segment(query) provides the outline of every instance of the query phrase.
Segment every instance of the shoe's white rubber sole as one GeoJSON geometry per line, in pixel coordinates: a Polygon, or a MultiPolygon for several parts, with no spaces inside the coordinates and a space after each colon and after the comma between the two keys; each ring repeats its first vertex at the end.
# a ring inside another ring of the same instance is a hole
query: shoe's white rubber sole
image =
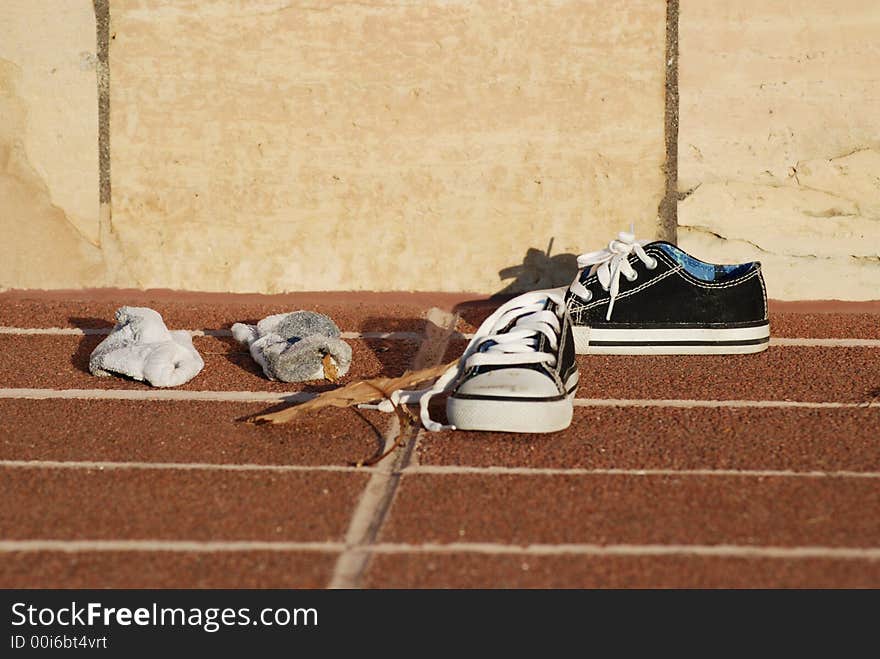
{"type": "Polygon", "coordinates": [[[448,422],[460,430],[472,430],[523,433],[547,433],[562,430],[568,427],[572,420],[574,391],[564,398],[556,400],[545,400],[525,399],[521,401],[509,399],[479,399],[457,398],[453,395],[448,398],[446,407],[448,422]]]}
{"type": "Polygon", "coordinates": [[[576,326],[572,327],[576,354],[632,354],[636,355],[707,354],[743,354],[760,352],[767,349],[770,335],[769,322],[760,326],[740,328],[637,329],[604,329],[576,326]]]}

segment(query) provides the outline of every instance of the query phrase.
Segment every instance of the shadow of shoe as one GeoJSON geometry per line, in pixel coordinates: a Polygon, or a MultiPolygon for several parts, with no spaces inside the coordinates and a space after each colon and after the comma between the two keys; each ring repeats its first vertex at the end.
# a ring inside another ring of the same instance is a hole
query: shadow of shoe
{"type": "Polygon", "coordinates": [[[503,280],[511,278],[515,279],[494,295],[516,295],[531,291],[567,286],[572,282],[578,271],[576,255],[568,253],[557,254],[551,257],[549,254],[550,246],[546,252],[530,247],[527,251],[521,264],[504,268],[499,271],[499,278],[503,280]]]}
{"type": "Polygon", "coordinates": [[[519,295],[527,292],[568,286],[576,276],[578,271],[576,254],[564,253],[550,256],[554,239],[551,239],[546,252],[530,246],[520,264],[503,268],[498,272],[500,280],[513,279],[510,283],[488,297],[464,301],[455,306],[453,311],[461,317],[461,331],[469,333],[475,331],[483,321],[503,303],[519,295]]]}

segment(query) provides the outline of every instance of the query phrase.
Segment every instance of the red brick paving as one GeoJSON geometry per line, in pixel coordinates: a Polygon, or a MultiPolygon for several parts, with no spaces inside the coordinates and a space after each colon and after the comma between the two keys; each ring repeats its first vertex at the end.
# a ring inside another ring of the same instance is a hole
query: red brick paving
{"type": "Polygon", "coordinates": [[[880,588],[880,561],[715,557],[687,556],[661,556],[622,557],[565,555],[559,556],[490,556],[478,554],[384,554],[373,557],[364,585],[374,588],[638,588],[880,588]]]}
{"type": "Polygon", "coordinates": [[[193,588],[325,588],[337,559],[336,553],[259,551],[241,552],[196,553],[162,551],[158,552],[41,552],[13,552],[5,555],[0,563],[0,588],[52,588],[62,584],[66,588],[100,589],[104,588],[123,589],[154,588],[158,589],[193,588]]]}
{"type": "Polygon", "coordinates": [[[345,466],[375,452],[388,422],[388,416],[374,411],[350,409],[326,409],[319,414],[305,415],[290,424],[257,426],[242,420],[255,414],[282,407],[258,403],[238,403],[203,401],[153,401],[148,404],[138,401],[84,400],[36,400],[0,399],[0,417],[6,420],[0,430],[0,460],[95,461],[294,465],[330,465],[345,466]]]}
{"type": "Polygon", "coordinates": [[[0,470],[4,504],[0,509],[0,537],[7,539],[117,539],[311,541],[340,541],[344,535],[350,510],[367,480],[367,474],[316,472],[281,473],[132,470],[82,470],[28,468],[0,470]]]}
{"type": "Polygon", "coordinates": [[[880,324],[876,313],[826,313],[821,315],[787,312],[771,313],[771,336],[776,337],[803,338],[845,338],[880,339],[880,324]]]}
{"type": "Polygon", "coordinates": [[[621,398],[749,400],[786,400],[824,402],[866,402],[880,386],[880,370],[877,363],[877,349],[841,347],[770,347],[765,352],[749,355],[640,356],[598,355],[579,356],[580,384],[577,394],[578,398],[621,398]]]}
{"type": "Polygon", "coordinates": [[[405,476],[392,515],[383,530],[381,542],[442,543],[463,542],[525,544],[730,544],[778,546],[836,546],[867,547],[880,545],[880,487],[875,479],[755,477],[736,476],[528,475],[421,474],[405,476]]]}
{"type": "MultiPolygon", "coordinates": [[[[876,347],[773,347],[756,355],[662,356],[587,355],[578,357],[581,378],[577,398],[620,398],[750,400],[786,400],[824,402],[867,402],[880,388],[880,371],[876,363],[876,347]]],[[[0,374],[0,388],[150,388],[145,384],[117,378],[98,378],[88,373],[88,357],[103,337],[92,336],[0,335],[0,351],[6,362],[0,374]]],[[[193,342],[205,361],[205,369],[179,390],[243,390],[285,392],[326,388],[326,383],[285,383],[268,381],[250,355],[231,339],[197,336],[193,342]]],[[[340,382],[382,375],[399,375],[410,366],[419,343],[401,340],[348,340],[353,349],[352,369],[340,382]]],[[[444,359],[451,360],[461,353],[464,343],[455,341],[444,359]]]]}
{"type": "Polygon", "coordinates": [[[878,436],[880,429],[880,408],[845,409],[602,407],[577,407],[571,427],[559,433],[531,435],[459,431],[422,434],[419,446],[419,463],[427,465],[468,465],[481,466],[610,469],[727,469],[821,471],[880,471],[878,436]]]}
{"type": "MultiPolygon", "coordinates": [[[[366,587],[452,587],[827,588],[880,586],[880,479],[832,476],[568,474],[535,475],[431,474],[405,471],[378,538],[380,542],[682,544],[764,547],[863,548],[870,551],[858,557],[622,556],[410,553],[374,555],[360,584],[366,587]]],[[[341,541],[371,472],[43,468],[0,467],[0,539],[341,541]]],[[[880,411],[871,408],[823,409],[578,407],[569,430],[542,436],[458,432],[422,435],[417,455],[421,465],[689,470],[880,471],[880,411]]],[[[372,452],[392,417],[369,411],[332,410],[280,427],[255,427],[238,420],[269,406],[251,403],[0,399],[0,460],[94,461],[343,466],[372,452]]],[[[773,347],[760,355],[703,357],[581,357],[581,398],[677,398],[870,402],[880,386],[880,352],[875,348],[773,347]]],[[[422,331],[428,305],[461,312],[460,331],[470,331],[496,304],[465,295],[401,294],[299,294],[273,297],[147,292],[94,291],[78,293],[0,292],[0,325],[30,327],[107,327],[122,303],[159,309],[171,328],[208,329],[304,307],[328,313],[346,331],[422,331]]],[[[274,552],[112,551],[5,551],[0,562],[0,587],[326,587],[339,553],[287,551],[274,552]]],[[[148,389],[144,384],[91,377],[84,369],[88,354],[102,337],[0,335],[0,387],[148,389]]],[[[880,338],[880,303],[774,303],[770,304],[772,336],[802,338],[880,338]]],[[[315,386],[269,383],[233,340],[199,336],[196,341],[207,368],[183,390],[299,391],[315,386]]],[[[354,341],[356,365],[350,377],[397,374],[412,364],[417,342],[354,341]]],[[[452,345],[448,357],[458,356],[465,342],[452,345]]]]}

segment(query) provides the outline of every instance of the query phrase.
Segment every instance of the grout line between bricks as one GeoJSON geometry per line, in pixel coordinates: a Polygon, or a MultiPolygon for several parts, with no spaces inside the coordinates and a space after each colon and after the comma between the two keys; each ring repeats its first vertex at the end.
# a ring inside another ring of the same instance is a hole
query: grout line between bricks
{"type": "Polygon", "coordinates": [[[768,477],[821,478],[880,478],[880,472],[864,472],[843,470],[837,471],[752,470],[744,469],[649,469],[597,468],[562,468],[478,466],[446,465],[411,465],[404,470],[406,474],[470,475],[493,476],[491,475],[556,476],[674,476],[763,478],[768,477]]]}
{"type": "MultiPolygon", "coordinates": [[[[880,547],[773,546],[720,544],[716,545],[678,544],[539,544],[521,545],[497,543],[460,543],[381,543],[371,545],[370,551],[376,554],[482,554],[492,556],[551,556],[568,555],[591,556],[690,556],[713,557],[752,557],[782,559],[880,560],[880,547]]],[[[282,552],[301,551],[305,552],[336,553],[347,549],[342,543],[326,542],[259,541],[122,540],[87,540],[30,539],[26,540],[0,540],[0,553],[41,552],[122,552],[126,551],[211,553],[216,552],[250,552],[263,551],[282,552]]]]}
{"type": "Polygon", "coordinates": [[[0,468],[94,470],[168,470],[191,471],[207,471],[280,472],[309,472],[316,471],[329,472],[370,473],[374,469],[370,467],[357,468],[353,466],[333,465],[296,465],[217,463],[136,462],[94,461],[17,460],[16,460],[0,460],[0,468]]]}
{"type": "Polygon", "coordinates": [[[880,347],[880,339],[837,338],[791,338],[783,337],[775,338],[771,337],[769,344],[771,346],[788,346],[811,347],[866,347],[875,348],[880,347]]]}
{"type": "Polygon", "coordinates": [[[263,403],[284,402],[292,403],[308,401],[316,396],[312,393],[304,392],[279,393],[252,391],[210,391],[163,389],[64,389],[60,390],[35,388],[0,388],[0,399],[20,399],[43,400],[57,399],[80,400],[178,401],[245,402],[259,402],[263,403]]]}
{"type": "Polygon", "coordinates": [[[788,547],[749,545],[715,545],[647,544],[643,545],[625,544],[534,544],[523,546],[498,543],[425,543],[417,545],[408,545],[404,543],[381,543],[373,546],[375,553],[477,553],[495,555],[528,555],[532,556],[549,555],[642,556],[678,555],[785,558],[880,559],[880,547],[834,547],[812,546],[788,547]]]}
{"type": "Polygon", "coordinates": [[[816,408],[820,409],[853,408],[871,408],[870,404],[855,402],[823,402],[776,400],[712,400],[690,399],[598,399],[576,398],[572,403],[577,407],[609,406],[614,407],[658,407],[691,408],[701,407],[710,408],[816,408]]]}
{"type": "MultiPolygon", "coordinates": [[[[880,472],[843,470],[831,471],[812,470],[808,471],[753,469],[714,469],[708,468],[682,469],[645,468],[641,469],[605,468],[502,467],[496,466],[446,465],[421,465],[417,463],[415,452],[419,441],[425,434],[421,430],[416,439],[415,448],[408,464],[393,473],[401,475],[416,475],[423,474],[501,476],[507,475],[538,476],[620,476],[733,477],[756,478],[772,477],[791,478],[880,478],[880,472]]],[[[376,467],[359,467],[336,465],[290,465],[268,464],[143,462],[31,460],[0,460],[0,469],[58,469],[81,470],[156,470],[268,472],[275,473],[320,471],[324,472],[371,473],[376,471],[376,467]]]]}
{"type": "MultiPolygon", "coordinates": [[[[406,430],[401,439],[405,445],[375,469],[353,513],[345,538],[346,549],[339,556],[328,587],[332,589],[354,589],[359,587],[372,555],[372,549],[390,510],[404,471],[410,461],[416,445],[419,433],[414,427],[406,430]]],[[[440,364],[456,325],[459,316],[436,308],[432,308],[427,313],[428,322],[424,340],[413,362],[412,369],[416,370],[440,364]]],[[[399,420],[395,415],[385,435],[385,450],[390,450],[400,431],[399,420]]]]}
{"type": "Polygon", "coordinates": [[[209,553],[214,552],[289,551],[337,552],[345,548],[341,543],[325,542],[250,541],[201,541],[167,540],[32,540],[0,540],[0,552],[34,552],[51,551],[74,552],[135,551],[158,552],[156,551],[209,553]]]}
{"type": "MultiPolygon", "coordinates": [[[[271,392],[155,389],[82,389],[0,388],[0,399],[53,400],[61,399],[70,400],[164,401],[215,402],[259,402],[263,403],[280,402],[303,402],[314,398],[315,394],[306,392],[275,393],[271,392]]],[[[706,408],[804,408],[825,409],[856,408],[880,410],[880,405],[875,405],[870,402],[824,402],[777,400],[711,400],[689,399],[614,399],[577,398],[573,400],[574,407],[639,407],[706,408]]]]}

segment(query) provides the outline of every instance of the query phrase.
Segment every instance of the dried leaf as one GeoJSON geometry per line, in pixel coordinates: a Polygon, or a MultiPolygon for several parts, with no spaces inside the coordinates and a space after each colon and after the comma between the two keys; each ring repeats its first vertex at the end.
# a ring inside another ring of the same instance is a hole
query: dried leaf
{"type": "Polygon", "coordinates": [[[302,413],[321,409],[327,407],[347,407],[389,397],[395,390],[413,388],[417,385],[437,378],[459,360],[448,363],[415,371],[407,371],[399,377],[395,378],[380,377],[351,383],[340,388],[325,392],[308,401],[268,414],[258,415],[248,420],[260,424],[264,423],[279,424],[288,422],[302,413]]]}
{"type": "Polygon", "coordinates": [[[338,370],[334,361],[330,354],[326,354],[322,360],[323,370],[325,379],[335,383],[338,379],[338,370]]]}
{"type": "Polygon", "coordinates": [[[867,400],[863,401],[861,405],[863,407],[872,407],[880,398],[880,387],[872,389],[867,392],[867,400]]]}

